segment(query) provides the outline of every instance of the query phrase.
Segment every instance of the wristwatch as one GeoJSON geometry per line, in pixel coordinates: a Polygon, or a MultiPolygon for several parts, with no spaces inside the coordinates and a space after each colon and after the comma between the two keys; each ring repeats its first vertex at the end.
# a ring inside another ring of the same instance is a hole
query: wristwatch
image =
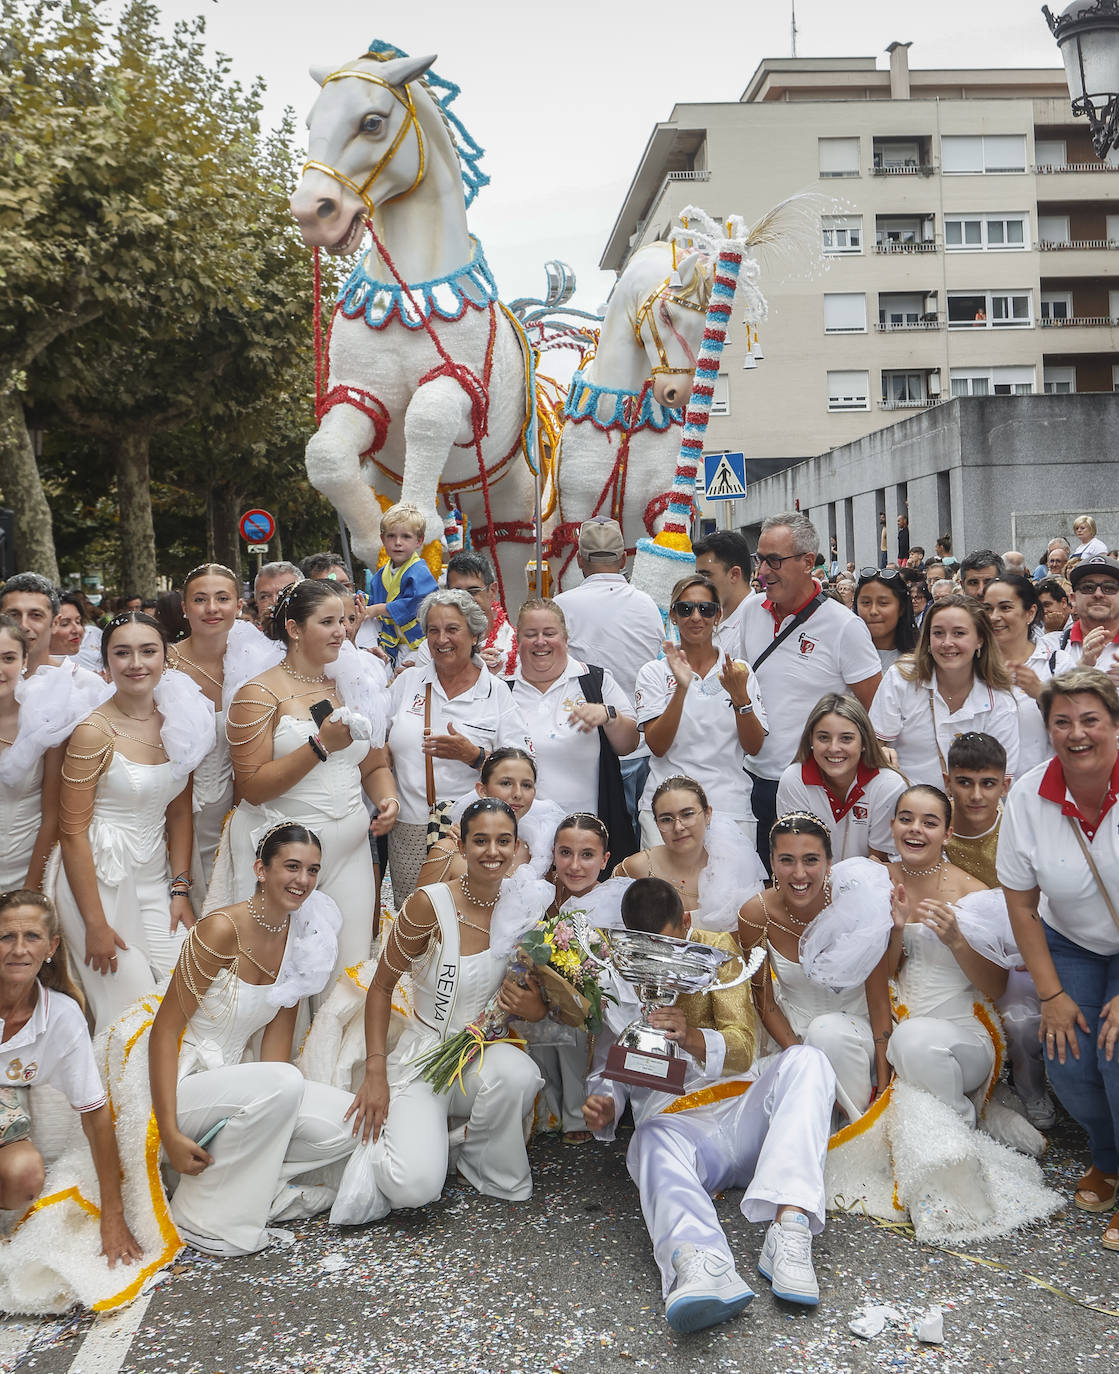
{"type": "Polygon", "coordinates": [[[749,715],[754,713],[754,707],[752,703],[748,702],[735,708],[737,714],[742,716],[749,715]]]}
{"type": "Polygon", "coordinates": [[[615,720],[617,717],[617,710],[612,705],[608,705],[604,703],[608,720],[615,720]]]}
{"type": "Polygon", "coordinates": [[[484,747],[480,747],[478,753],[472,761],[470,767],[480,770],[484,764],[487,756],[486,751],[484,747]]]}

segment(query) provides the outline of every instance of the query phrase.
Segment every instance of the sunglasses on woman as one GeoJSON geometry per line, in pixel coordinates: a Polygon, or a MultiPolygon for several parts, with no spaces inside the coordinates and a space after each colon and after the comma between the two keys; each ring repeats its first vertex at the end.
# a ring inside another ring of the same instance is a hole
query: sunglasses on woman
{"type": "Polygon", "coordinates": [[[674,603],[671,608],[672,612],[680,618],[688,618],[697,612],[705,619],[713,619],[719,612],[719,607],[716,603],[708,601],[702,602],[697,602],[685,600],[681,600],[674,603]]]}

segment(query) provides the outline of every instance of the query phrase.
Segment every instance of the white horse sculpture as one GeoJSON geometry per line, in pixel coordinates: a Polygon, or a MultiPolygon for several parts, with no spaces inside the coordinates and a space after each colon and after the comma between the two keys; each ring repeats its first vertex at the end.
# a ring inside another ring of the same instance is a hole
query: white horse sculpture
{"type": "MultiPolygon", "coordinates": [[[[471,167],[479,151],[430,88],[449,85],[428,72],[434,56],[408,58],[378,44],[339,68],[311,69],[322,89],[309,117],[309,158],[290,205],[306,244],[340,256],[357,251],[368,219],[375,241],[348,280],[336,305],[328,338],[329,374],[319,402],[319,427],[306,448],[307,471],[312,484],[331,500],[348,525],[357,555],[374,567],[381,549],[379,523],[383,508],[396,499],[412,501],[427,515],[425,545],[436,548],[446,523],[437,506],[439,496],[457,502],[470,527],[473,546],[491,550],[510,611],[523,599],[523,566],[533,529],[536,454],[533,419],[533,361],[518,326],[500,302],[480,245],[467,231],[463,168],[452,126],[456,125],[471,167]]],[[[475,172],[472,190],[485,181],[475,172]]]]}
{"type": "Polygon", "coordinates": [[[658,241],[639,250],[627,265],[611,295],[595,356],[574,376],[567,396],[556,476],[560,518],[550,541],[551,561],[562,590],[582,580],[574,559],[580,523],[594,515],[618,519],[631,556],[639,538],[657,533],[662,526],[680,446],[683,406],[687,406],[711,288],[712,261],[691,253],[675,266],[671,244],[658,241]]]}

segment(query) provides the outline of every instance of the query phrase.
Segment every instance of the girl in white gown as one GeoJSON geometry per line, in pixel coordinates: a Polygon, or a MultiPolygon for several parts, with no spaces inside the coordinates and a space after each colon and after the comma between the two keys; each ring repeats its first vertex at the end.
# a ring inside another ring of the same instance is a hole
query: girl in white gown
{"type": "Polygon", "coordinates": [[[235,691],[256,674],[278,663],[283,654],[282,648],[241,619],[240,579],[229,569],[219,564],[202,564],[187,574],[182,589],[184,614],[191,634],[170,648],[169,662],[196,683],[216,711],[216,742],[194,771],[192,799],[194,838],[193,904],[201,912],[203,895],[209,882],[225,818],[234,805],[233,769],[225,729],[226,712],[235,691]]]}
{"type": "Polygon", "coordinates": [[[230,819],[204,908],[207,912],[249,896],[254,883],[253,865],[257,841],[265,830],[285,819],[302,823],[319,835],[323,850],[319,889],[333,899],[342,913],[336,972],[368,959],[375,927],[376,891],[368,834],[385,834],[395,822],[399,806],[384,744],[386,695],[374,661],[346,641],[343,603],[332,582],[305,579],[284,589],[276,604],[268,633],[287,648],[280,663],[248,681],[233,697],[226,722],[237,791],[242,799],[230,819]],[[379,810],[371,824],[363,802],[363,790],[379,810]]]}
{"type": "Polygon", "coordinates": [[[884,1088],[892,1076],[886,1056],[892,1022],[886,954],[890,930],[888,912],[890,881],[885,868],[866,858],[854,858],[832,865],[831,829],[811,812],[795,812],[780,816],[770,833],[773,886],[744,902],[739,914],[739,942],[744,951],[763,944],[767,955],[753,982],[760,1021],[781,1050],[802,1042],[825,1052],[837,1076],[837,1103],[850,1121],[859,1118],[869,1106],[875,1086],[884,1088]],[[830,987],[807,977],[806,943],[842,902],[856,912],[855,930],[849,932],[843,948],[855,970],[841,980],[842,986],[830,987]],[[857,921],[873,892],[887,908],[886,919],[857,921]]]}
{"type": "Polygon", "coordinates": [[[49,857],[57,840],[59,792],[64,745],[74,727],[111,694],[111,688],[101,680],[46,667],[24,679],[28,648],[28,636],[13,618],[0,614],[0,891],[42,888],[49,857]]]}
{"type": "Polygon", "coordinates": [[[149,1060],[152,1100],[166,1158],[179,1177],[170,1210],[183,1240],[206,1253],[222,1256],[251,1254],[286,1236],[269,1227],[271,1222],[309,1217],[329,1207],[335,1191],[327,1186],[298,1186],[300,1176],[344,1159],[354,1148],[353,1134],[343,1119],[351,1098],[339,1089],[306,1080],[290,1061],[299,1002],[325,988],[334,967],[341,916],[333,902],[315,889],[322,853],[316,837],[300,824],[284,823],[265,834],[254,862],[258,889],[249,900],[208,915],[191,931],[150,1033],[149,1060]],[[250,1038],[263,1029],[259,1062],[241,1062],[250,1038]]]}
{"type": "MultiPolygon", "coordinates": [[[[450,1161],[480,1193],[516,1201],[527,1199],[533,1190],[524,1134],[542,1079],[530,1056],[511,1044],[493,1043],[463,1071],[462,1084],[439,1094],[422,1077],[415,1060],[476,1020],[500,988],[499,1006],[513,1017],[541,1021],[547,1011],[537,991],[520,987],[506,976],[506,960],[491,949],[491,921],[518,838],[513,811],[501,800],[484,798],[467,807],[459,827],[467,873],[454,881],[417,890],[405,903],[392,926],[366,998],[366,1071],[348,1112],[362,1140],[347,1166],[330,1219],[340,1224],[360,1224],[382,1218],[396,1208],[424,1206],[440,1196],[450,1161]],[[399,978],[411,972],[414,1003],[406,1026],[391,1053],[387,1047],[392,994],[399,978]]],[[[522,912],[519,927],[511,932],[492,931],[493,944],[508,949],[533,921],[522,912]]]]}
{"type": "Polygon", "coordinates": [[[194,923],[188,888],[193,846],[190,773],[214,744],[214,711],[193,682],[180,673],[166,669],[166,644],[160,624],[142,612],[126,612],[111,621],[102,638],[102,657],[114,690],[112,696],[73,731],[63,763],[60,808],[62,868],[58,878],[56,899],[64,935],[73,955],[98,1032],[172,971],[187,929],[194,923]]]}

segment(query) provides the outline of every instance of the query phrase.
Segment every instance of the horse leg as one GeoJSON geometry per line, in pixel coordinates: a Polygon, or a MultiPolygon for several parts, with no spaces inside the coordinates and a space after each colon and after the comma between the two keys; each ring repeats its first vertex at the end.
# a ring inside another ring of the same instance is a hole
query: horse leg
{"type": "Polygon", "coordinates": [[[438,489],[451,447],[468,442],[472,436],[470,399],[460,385],[450,377],[438,377],[418,388],[407,408],[404,425],[405,457],[400,500],[413,502],[423,513],[426,519],[425,546],[442,541],[444,522],[437,509],[438,489]]]}
{"type": "Polygon", "coordinates": [[[349,529],[354,552],[370,567],[376,567],[381,547],[380,530],[381,507],[363,472],[360,456],[374,441],[374,425],[362,411],[342,403],[329,410],[307,445],[305,459],[309,480],[335,507],[349,529]]]}

